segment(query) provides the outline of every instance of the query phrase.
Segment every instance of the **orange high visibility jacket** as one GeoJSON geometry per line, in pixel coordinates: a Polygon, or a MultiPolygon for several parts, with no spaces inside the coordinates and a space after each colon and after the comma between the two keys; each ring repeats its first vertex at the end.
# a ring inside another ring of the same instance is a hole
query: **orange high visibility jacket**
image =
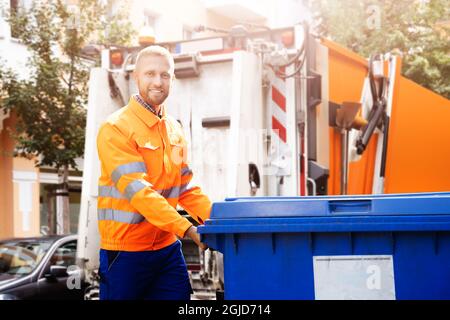
{"type": "Polygon", "coordinates": [[[97,139],[97,145],[101,168],[101,175],[99,179],[98,210],[98,222],[102,249],[110,250],[135,251],[157,250],[176,242],[176,235],[182,237],[192,224],[178,213],[176,209],[178,203],[198,222],[202,224],[210,215],[211,203],[207,196],[203,194],[200,188],[190,184],[193,174],[186,161],[186,144],[180,124],[171,117],[166,115],[163,107],[163,114],[161,119],[142,106],[133,96],[127,106],[112,114],[100,128],[97,139]]]}

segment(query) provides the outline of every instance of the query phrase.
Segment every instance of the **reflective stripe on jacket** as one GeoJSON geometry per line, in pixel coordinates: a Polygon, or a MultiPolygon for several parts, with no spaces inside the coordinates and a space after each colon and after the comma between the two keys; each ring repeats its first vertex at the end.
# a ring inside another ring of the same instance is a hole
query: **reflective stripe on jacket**
{"type": "Polygon", "coordinates": [[[165,115],[164,108],[161,120],[131,97],[128,105],[112,114],[100,128],[97,139],[97,145],[101,168],[101,175],[99,179],[98,202],[98,221],[102,249],[130,251],[158,250],[171,244],[176,240],[176,236],[183,237],[185,232],[192,224],[176,211],[177,204],[181,205],[197,222],[202,223],[208,218],[211,210],[211,202],[201,191],[199,187],[190,185],[193,174],[187,163],[186,143],[179,123],[169,116],[165,115]]]}

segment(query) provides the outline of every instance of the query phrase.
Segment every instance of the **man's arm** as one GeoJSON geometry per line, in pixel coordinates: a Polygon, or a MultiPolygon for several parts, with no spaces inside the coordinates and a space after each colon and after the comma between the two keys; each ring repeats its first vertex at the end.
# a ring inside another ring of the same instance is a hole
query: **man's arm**
{"type": "Polygon", "coordinates": [[[197,233],[197,229],[195,226],[191,226],[186,232],[185,237],[189,237],[190,238],[198,245],[201,250],[205,250],[209,247],[204,243],[202,243],[200,239],[200,235],[197,233]]]}

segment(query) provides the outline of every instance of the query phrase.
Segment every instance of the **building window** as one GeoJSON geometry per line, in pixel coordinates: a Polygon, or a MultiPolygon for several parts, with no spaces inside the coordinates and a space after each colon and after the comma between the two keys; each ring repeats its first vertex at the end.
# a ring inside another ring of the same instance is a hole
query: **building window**
{"type": "MultiPolygon", "coordinates": [[[[55,193],[58,186],[54,183],[44,183],[40,182],[40,230],[42,235],[53,234],[57,234],[57,203],[55,193]]],[[[69,181],[69,209],[70,229],[70,233],[75,234],[78,232],[78,226],[81,203],[81,183],[77,181],[69,181]]]]}
{"type": "Polygon", "coordinates": [[[19,12],[20,9],[23,8],[23,1],[19,0],[10,0],[10,11],[11,23],[10,22],[11,29],[11,37],[14,38],[20,38],[20,31],[19,27],[15,22],[14,24],[14,19],[18,16],[19,12]]]}
{"type": "Polygon", "coordinates": [[[193,29],[191,27],[187,26],[183,26],[183,40],[191,40],[193,37],[193,29]]]}
{"type": "Polygon", "coordinates": [[[144,25],[153,28],[154,31],[156,24],[156,18],[155,16],[146,14],[145,17],[144,25]]]}
{"type": "Polygon", "coordinates": [[[11,15],[12,14],[15,12],[17,12],[19,4],[19,0],[10,0],[11,15]]]}

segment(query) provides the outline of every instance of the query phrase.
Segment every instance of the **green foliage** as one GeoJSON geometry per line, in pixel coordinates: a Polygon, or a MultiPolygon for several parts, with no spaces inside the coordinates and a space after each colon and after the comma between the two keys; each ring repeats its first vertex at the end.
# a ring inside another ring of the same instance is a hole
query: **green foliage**
{"type": "Polygon", "coordinates": [[[391,52],[400,53],[404,58],[402,72],[405,76],[426,87],[450,99],[450,8],[448,0],[354,0],[312,0],[310,4],[313,11],[320,22],[317,30],[320,35],[328,37],[337,42],[366,57],[373,53],[382,53],[391,52]],[[374,27],[369,23],[376,14],[372,9],[374,5],[378,9],[381,17],[379,26],[374,27]]]}

